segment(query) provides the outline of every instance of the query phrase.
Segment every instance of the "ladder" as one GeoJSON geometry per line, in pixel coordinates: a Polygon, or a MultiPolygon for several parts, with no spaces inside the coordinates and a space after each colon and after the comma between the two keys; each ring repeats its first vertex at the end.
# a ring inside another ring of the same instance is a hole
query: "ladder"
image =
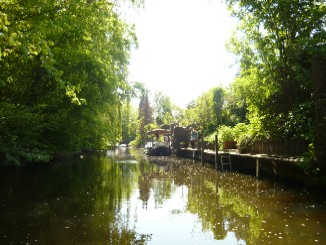
{"type": "Polygon", "coordinates": [[[221,156],[221,169],[223,170],[224,165],[229,165],[230,170],[232,169],[231,164],[231,160],[230,153],[222,153],[221,156]]]}

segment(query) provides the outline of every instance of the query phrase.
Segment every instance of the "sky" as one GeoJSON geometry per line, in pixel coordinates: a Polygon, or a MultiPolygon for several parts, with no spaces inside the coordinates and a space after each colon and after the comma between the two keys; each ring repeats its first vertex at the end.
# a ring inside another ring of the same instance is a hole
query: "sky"
{"type": "Polygon", "coordinates": [[[159,91],[170,97],[172,102],[179,106],[184,107],[190,102],[211,88],[218,86],[227,87],[234,79],[237,69],[234,56],[226,50],[225,45],[235,27],[236,21],[230,17],[225,5],[219,0],[145,0],[145,7],[132,15],[132,21],[135,25],[138,42],[138,49],[132,50],[129,68],[129,82],[143,82],[153,95],[159,91]]]}

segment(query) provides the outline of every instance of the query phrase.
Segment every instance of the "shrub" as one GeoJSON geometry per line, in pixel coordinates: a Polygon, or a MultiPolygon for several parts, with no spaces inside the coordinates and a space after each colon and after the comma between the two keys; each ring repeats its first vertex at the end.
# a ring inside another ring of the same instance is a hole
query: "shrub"
{"type": "Polygon", "coordinates": [[[227,126],[223,125],[219,127],[218,130],[219,141],[221,142],[230,141],[235,141],[234,135],[234,131],[233,131],[232,127],[227,126]]]}
{"type": "Polygon", "coordinates": [[[310,143],[308,147],[306,152],[301,156],[303,160],[298,163],[299,167],[301,167],[306,175],[307,176],[317,175],[319,169],[316,166],[316,160],[315,151],[313,143],[310,143]]]}
{"type": "Polygon", "coordinates": [[[218,132],[219,148],[221,151],[223,148],[223,142],[230,141],[235,141],[233,128],[229,126],[228,126],[223,125],[218,128],[218,132]]]}
{"type": "Polygon", "coordinates": [[[241,153],[250,153],[252,150],[253,145],[254,141],[254,139],[251,135],[247,134],[243,134],[241,135],[240,135],[237,141],[237,146],[240,154],[241,153]]]}
{"type": "Polygon", "coordinates": [[[251,134],[251,126],[247,124],[242,123],[238,123],[235,127],[234,125],[233,132],[235,141],[237,141],[238,143],[238,141],[246,136],[250,136],[251,134]]]}
{"type": "Polygon", "coordinates": [[[246,124],[242,123],[239,123],[233,128],[235,140],[237,141],[237,146],[240,154],[241,153],[247,153],[251,152],[254,141],[254,138],[252,134],[251,125],[246,124]]]}

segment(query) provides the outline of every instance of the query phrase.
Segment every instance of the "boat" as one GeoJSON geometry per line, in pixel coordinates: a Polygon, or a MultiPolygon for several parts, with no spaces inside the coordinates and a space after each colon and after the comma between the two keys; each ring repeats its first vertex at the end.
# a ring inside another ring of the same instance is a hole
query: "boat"
{"type": "Polygon", "coordinates": [[[156,129],[149,131],[145,134],[152,139],[146,143],[145,148],[145,153],[150,156],[169,156],[172,154],[170,137],[171,139],[171,131],[166,129],[156,129]]]}

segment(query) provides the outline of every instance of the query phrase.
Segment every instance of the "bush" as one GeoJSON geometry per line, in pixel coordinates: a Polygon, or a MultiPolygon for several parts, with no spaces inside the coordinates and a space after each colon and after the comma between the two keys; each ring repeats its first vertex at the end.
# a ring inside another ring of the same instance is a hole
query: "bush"
{"type": "Polygon", "coordinates": [[[223,142],[230,141],[235,141],[233,128],[229,126],[228,126],[223,125],[218,128],[218,133],[219,149],[222,150],[223,148],[223,142]]]}
{"type": "Polygon", "coordinates": [[[250,125],[242,123],[238,123],[236,126],[232,127],[223,125],[218,128],[218,131],[205,137],[205,141],[209,143],[214,143],[215,139],[215,134],[218,134],[219,148],[221,151],[223,148],[223,143],[226,142],[235,141],[237,142],[237,146],[240,153],[247,153],[251,152],[253,144],[255,139],[253,131],[254,131],[250,125]]]}
{"type": "Polygon", "coordinates": [[[249,153],[251,152],[253,147],[254,139],[253,137],[247,134],[248,135],[245,134],[241,135],[240,135],[237,141],[237,146],[240,154],[241,153],[249,153]]]}
{"type": "Polygon", "coordinates": [[[234,132],[232,128],[232,127],[227,126],[223,125],[218,128],[219,141],[221,142],[230,141],[235,141],[234,132]]]}
{"type": "Polygon", "coordinates": [[[19,165],[28,162],[40,162],[49,161],[52,157],[53,153],[42,139],[45,131],[49,124],[45,120],[43,115],[34,111],[26,106],[15,106],[9,103],[0,103],[0,125],[1,123],[0,132],[0,161],[2,165],[19,165]]]}
{"type": "Polygon", "coordinates": [[[314,146],[312,142],[308,147],[306,151],[301,157],[302,157],[302,162],[301,160],[298,164],[303,170],[306,176],[310,176],[315,175],[317,174],[319,169],[316,167],[317,165],[314,146]]]}
{"type": "Polygon", "coordinates": [[[233,132],[235,141],[240,141],[240,139],[245,137],[246,136],[250,136],[251,134],[251,126],[247,124],[242,123],[238,123],[235,127],[234,125],[233,132]]]}
{"type": "Polygon", "coordinates": [[[234,132],[234,136],[237,142],[237,146],[239,151],[239,153],[249,153],[252,151],[252,147],[254,142],[254,137],[252,133],[251,125],[246,124],[242,123],[238,123],[234,128],[233,130],[234,132]]]}
{"type": "Polygon", "coordinates": [[[216,132],[215,132],[211,134],[206,136],[205,138],[204,136],[204,141],[210,143],[215,143],[215,138],[216,132]]]}

